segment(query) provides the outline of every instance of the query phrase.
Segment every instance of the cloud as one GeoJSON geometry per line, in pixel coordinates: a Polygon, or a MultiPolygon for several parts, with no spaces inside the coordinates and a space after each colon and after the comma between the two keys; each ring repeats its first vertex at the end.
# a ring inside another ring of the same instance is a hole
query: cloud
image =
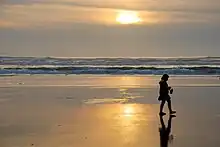
{"type": "Polygon", "coordinates": [[[148,5],[142,5],[147,3],[148,0],[140,0],[135,2],[134,0],[126,0],[127,4],[124,0],[122,0],[117,3],[116,4],[116,0],[106,0],[105,4],[97,0],[82,0],[79,3],[78,0],[47,0],[43,1],[39,0],[20,0],[19,2],[11,1],[7,3],[2,5],[0,11],[0,27],[4,28],[7,27],[19,28],[21,27],[34,28],[38,27],[45,28],[61,27],[70,26],[78,23],[91,24],[112,25],[116,25],[115,18],[119,12],[124,9],[129,10],[134,10],[139,14],[143,21],[143,25],[148,25],[152,23],[157,24],[161,24],[166,23],[170,24],[181,23],[220,23],[220,12],[218,8],[210,9],[215,7],[213,5],[209,5],[208,4],[206,8],[203,3],[198,6],[200,7],[194,7],[195,4],[189,6],[189,3],[183,4],[175,2],[172,0],[168,0],[169,3],[164,5],[163,8],[161,4],[157,5],[159,1],[148,3],[148,5]]]}
{"type": "Polygon", "coordinates": [[[19,25],[12,22],[3,20],[2,20],[0,20],[0,28],[9,28],[16,27],[19,25]]]}
{"type": "Polygon", "coordinates": [[[8,5],[3,7],[0,11],[3,14],[0,19],[3,20],[17,24],[27,24],[25,25],[31,27],[44,26],[48,26],[50,27],[63,25],[67,24],[82,23],[106,23],[106,21],[114,21],[111,19],[115,19],[111,15],[116,12],[111,12],[104,10],[99,10],[89,9],[81,7],[69,6],[65,5],[47,4],[32,4],[30,5],[8,5]]]}
{"type": "Polygon", "coordinates": [[[168,0],[164,1],[160,0],[102,0],[104,1],[96,0],[80,0],[82,1],[76,0],[36,0],[32,1],[28,0],[30,1],[24,1],[29,3],[31,2],[37,4],[50,4],[67,5],[85,7],[89,8],[120,9],[126,9],[140,11],[160,11],[165,12],[163,11],[172,12],[191,12],[196,13],[194,12],[203,13],[219,13],[220,11],[220,1],[218,0],[193,0],[195,1],[187,0],[168,0]]]}

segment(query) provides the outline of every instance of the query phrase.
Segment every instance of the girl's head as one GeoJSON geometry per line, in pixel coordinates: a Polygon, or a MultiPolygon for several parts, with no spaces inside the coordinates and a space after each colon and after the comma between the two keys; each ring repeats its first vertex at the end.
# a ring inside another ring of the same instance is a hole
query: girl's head
{"type": "Polygon", "coordinates": [[[169,77],[169,75],[168,74],[164,74],[161,79],[161,80],[168,81],[169,77]]]}

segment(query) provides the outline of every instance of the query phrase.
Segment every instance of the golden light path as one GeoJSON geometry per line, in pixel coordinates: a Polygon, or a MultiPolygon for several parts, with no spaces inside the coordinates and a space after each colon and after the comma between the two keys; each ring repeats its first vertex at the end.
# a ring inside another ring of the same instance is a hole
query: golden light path
{"type": "Polygon", "coordinates": [[[116,22],[120,24],[137,24],[141,22],[142,20],[139,15],[138,12],[132,11],[119,11],[116,17],[116,22]]]}

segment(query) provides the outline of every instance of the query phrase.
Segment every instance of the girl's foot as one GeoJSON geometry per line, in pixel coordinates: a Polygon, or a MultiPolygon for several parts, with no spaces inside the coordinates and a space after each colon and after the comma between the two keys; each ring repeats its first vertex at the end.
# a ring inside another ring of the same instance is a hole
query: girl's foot
{"type": "Polygon", "coordinates": [[[177,116],[173,114],[172,115],[171,113],[170,118],[175,118],[177,116]]]}
{"type": "Polygon", "coordinates": [[[167,114],[163,112],[160,112],[159,115],[162,116],[167,114]]]}
{"type": "Polygon", "coordinates": [[[171,111],[170,114],[175,114],[177,112],[175,111],[171,111]]]}

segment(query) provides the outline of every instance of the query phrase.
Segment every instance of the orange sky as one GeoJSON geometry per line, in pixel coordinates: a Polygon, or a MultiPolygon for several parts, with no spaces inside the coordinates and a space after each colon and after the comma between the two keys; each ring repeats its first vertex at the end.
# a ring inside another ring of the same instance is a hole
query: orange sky
{"type": "Polygon", "coordinates": [[[220,1],[216,0],[183,0],[168,0],[164,1],[160,0],[156,1],[148,0],[78,0],[9,0],[7,1],[0,1],[0,42],[2,46],[0,53],[4,55],[25,56],[84,56],[124,56],[128,57],[133,56],[178,56],[213,55],[220,54],[219,47],[220,45],[218,40],[220,29],[220,1]]]}

